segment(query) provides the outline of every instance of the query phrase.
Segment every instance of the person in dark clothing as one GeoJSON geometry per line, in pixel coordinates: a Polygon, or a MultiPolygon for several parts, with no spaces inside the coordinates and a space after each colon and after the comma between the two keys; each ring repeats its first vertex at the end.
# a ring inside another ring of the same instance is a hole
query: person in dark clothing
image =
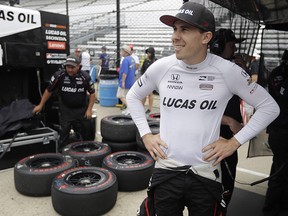
{"type": "MultiPolygon", "coordinates": [[[[228,60],[233,61],[241,67],[246,70],[246,64],[241,55],[234,55],[237,50],[235,43],[240,43],[246,39],[236,39],[236,38],[232,30],[228,29],[220,29],[216,32],[211,44],[210,51],[215,54],[220,56],[228,60]]],[[[225,110],[224,115],[222,119],[220,132],[220,136],[229,139],[235,134],[242,128],[242,116],[240,110],[240,104],[241,100],[238,96],[234,95],[229,101],[225,110]]],[[[226,208],[223,208],[223,215],[226,215],[228,205],[231,199],[234,188],[234,180],[236,176],[236,168],[238,161],[238,155],[236,150],[232,155],[228,157],[221,161],[222,177],[222,183],[224,188],[224,192],[223,197],[226,204],[226,208]]],[[[233,72],[231,72],[231,76],[233,76],[233,72]]]]}
{"type": "Polygon", "coordinates": [[[74,55],[71,55],[67,57],[65,64],[64,62],[65,69],[55,72],[50,81],[43,95],[39,104],[33,109],[33,113],[37,114],[41,112],[46,102],[51,96],[53,91],[57,89],[58,90],[60,105],[60,124],[61,128],[60,133],[59,148],[57,149],[62,149],[66,143],[66,142],[69,137],[70,130],[73,128],[76,133],[81,135],[83,140],[90,140],[91,135],[88,129],[89,122],[92,117],[92,109],[94,104],[95,98],[95,90],[94,85],[89,75],[81,70],[80,61],[78,57],[74,55]]]}
{"type": "Polygon", "coordinates": [[[110,60],[108,54],[106,53],[107,49],[106,46],[102,46],[101,50],[101,54],[99,54],[99,64],[101,67],[102,73],[105,74],[105,72],[109,70],[109,64],[110,60]]]}
{"type": "Polygon", "coordinates": [[[285,50],[282,57],[282,63],[272,71],[269,77],[268,82],[268,88],[269,92],[278,104],[280,108],[280,115],[269,125],[267,129],[268,134],[268,142],[271,149],[273,153],[273,160],[270,173],[270,176],[276,175],[269,179],[263,211],[263,216],[284,216],[288,215],[288,165],[287,167],[288,159],[288,50],[285,50]]]}
{"type": "Polygon", "coordinates": [[[263,87],[267,89],[268,81],[269,72],[265,65],[264,53],[260,53],[260,58],[253,61],[252,62],[250,66],[250,70],[252,81],[254,81],[256,82],[263,87]]]}
{"type": "MultiPolygon", "coordinates": [[[[149,48],[145,50],[145,52],[147,55],[147,57],[145,59],[141,68],[141,75],[143,75],[147,69],[151,64],[157,60],[157,58],[155,56],[155,49],[153,47],[149,47],[149,48]]],[[[152,91],[148,96],[149,108],[146,110],[146,114],[148,114],[150,113],[152,109],[154,96],[152,91]]],[[[147,96],[143,100],[143,104],[145,104],[147,96]]]]}
{"type": "Polygon", "coordinates": [[[147,59],[146,57],[142,65],[141,70],[141,75],[143,75],[147,69],[151,64],[157,60],[157,58],[155,56],[155,49],[153,47],[149,47],[149,48],[145,50],[146,55],[147,53],[147,59]]]}

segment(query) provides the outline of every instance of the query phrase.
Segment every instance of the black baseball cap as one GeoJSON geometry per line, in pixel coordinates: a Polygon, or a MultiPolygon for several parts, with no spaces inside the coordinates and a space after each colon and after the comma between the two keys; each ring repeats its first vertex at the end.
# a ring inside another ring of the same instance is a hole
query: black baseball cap
{"type": "Polygon", "coordinates": [[[211,31],[213,34],[215,31],[215,19],[213,13],[201,4],[193,2],[187,2],[182,5],[182,6],[178,11],[178,12],[175,16],[169,15],[164,15],[160,17],[160,21],[169,26],[173,27],[175,21],[180,20],[185,22],[202,30],[206,32],[207,31],[211,31]]]}
{"type": "Polygon", "coordinates": [[[64,62],[64,66],[69,65],[74,66],[74,67],[80,64],[81,63],[79,58],[77,56],[73,55],[69,55],[67,58],[65,64],[64,62]]]}
{"type": "Polygon", "coordinates": [[[226,41],[226,42],[235,41],[235,43],[240,43],[246,40],[246,38],[236,38],[234,32],[230,29],[222,29],[224,30],[224,34],[226,41]]]}

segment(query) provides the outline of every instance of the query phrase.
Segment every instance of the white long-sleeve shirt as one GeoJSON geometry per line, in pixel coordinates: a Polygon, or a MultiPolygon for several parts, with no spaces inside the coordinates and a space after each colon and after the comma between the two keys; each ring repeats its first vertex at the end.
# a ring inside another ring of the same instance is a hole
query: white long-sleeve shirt
{"type": "Polygon", "coordinates": [[[177,60],[175,55],[173,55],[160,59],[149,67],[145,73],[133,86],[130,90],[127,96],[127,101],[130,113],[139,130],[141,136],[151,132],[146,119],[144,108],[141,101],[147,95],[154,90],[159,91],[160,101],[160,138],[167,143],[168,149],[163,149],[169,159],[180,164],[199,166],[209,163],[202,160],[205,153],[201,152],[204,147],[219,139],[220,126],[222,117],[226,106],[230,98],[235,94],[254,107],[257,110],[248,123],[234,136],[240,144],[243,144],[266,128],[268,124],[274,120],[279,114],[279,107],[272,97],[259,85],[251,82],[250,76],[238,66],[218,56],[208,53],[206,59],[202,62],[196,65],[186,65],[182,60],[177,60]]]}
{"type": "Polygon", "coordinates": [[[81,63],[82,67],[81,70],[88,71],[90,71],[90,55],[87,51],[83,51],[85,52],[82,52],[81,57],[81,63]]]}

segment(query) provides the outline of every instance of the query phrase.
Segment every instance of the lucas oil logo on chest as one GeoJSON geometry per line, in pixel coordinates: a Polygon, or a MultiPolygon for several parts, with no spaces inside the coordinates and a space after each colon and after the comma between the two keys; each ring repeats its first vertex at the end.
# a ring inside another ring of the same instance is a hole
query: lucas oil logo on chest
{"type": "Polygon", "coordinates": [[[169,98],[165,97],[164,96],[162,105],[168,107],[184,109],[193,109],[198,107],[201,110],[212,110],[217,109],[217,100],[208,100],[198,101],[194,99],[190,100],[188,99],[184,100],[179,98],[169,98]]]}

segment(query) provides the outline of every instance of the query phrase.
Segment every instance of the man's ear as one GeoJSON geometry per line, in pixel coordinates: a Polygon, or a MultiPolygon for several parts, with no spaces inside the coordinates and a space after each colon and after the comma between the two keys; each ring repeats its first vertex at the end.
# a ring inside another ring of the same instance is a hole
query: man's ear
{"type": "Polygon", "coordinates": [[[208,32],[204,32],[203,36],[204,34],[203,39],[203,44],[207,44],[211,41],[213,37],[213,33],[209,31],[208,32]]]}

